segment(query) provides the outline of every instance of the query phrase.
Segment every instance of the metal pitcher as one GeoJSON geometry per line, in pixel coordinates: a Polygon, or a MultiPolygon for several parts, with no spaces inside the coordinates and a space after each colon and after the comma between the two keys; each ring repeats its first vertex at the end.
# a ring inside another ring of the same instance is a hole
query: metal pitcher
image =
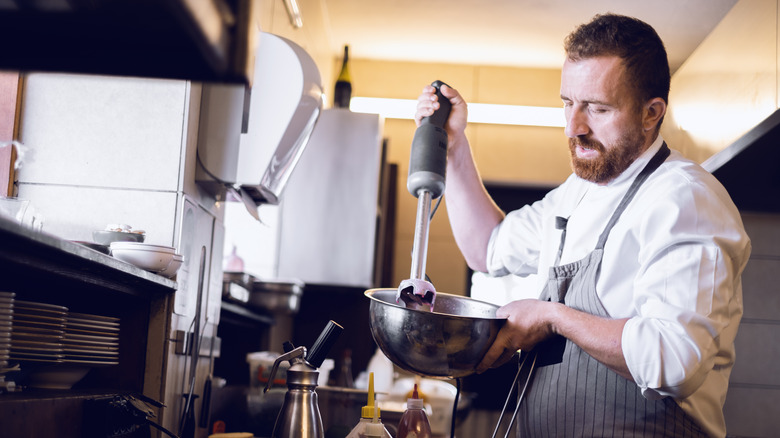
{"type": "Polygon", "coordinates": [[[319,374],[317,370],[322,363],[333,344],[340,334],[343,328],[335,322],[330,321],[317,340],[308,355],[305,347],[292,348],[292,344],[285,343],[286,353],[278,357],[274,362],[265,391],[270,390],[280,363],[285,360],[289,361],[291,366],[287,371],[287,390],[282,408],[277,418],[272,436],[274,438],[324,438],[324,429],[318,403],[318,396],[316,390],[319,374]]]}

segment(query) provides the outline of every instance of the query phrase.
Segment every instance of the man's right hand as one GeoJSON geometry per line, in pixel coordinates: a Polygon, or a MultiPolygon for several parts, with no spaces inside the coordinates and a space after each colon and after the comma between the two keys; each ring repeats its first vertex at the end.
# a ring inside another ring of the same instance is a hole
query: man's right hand
{"type": "MultiPolygon", "coordinates": [[[[450,100],[452,106],[446,126],[448,137],[453,139],[458,137],[464,135],[467,122],[467,104],[460,94],[454,89],[446,85],[441,85],[441,93],[450,100]]],[[[428,85],[423,88],[422,92],[418,99],[417,110],[415,116],[415,121],[418,127],[422,118],[430,116],[439,108],[439,104],[435,89],[432,85],[428,85]]]]}

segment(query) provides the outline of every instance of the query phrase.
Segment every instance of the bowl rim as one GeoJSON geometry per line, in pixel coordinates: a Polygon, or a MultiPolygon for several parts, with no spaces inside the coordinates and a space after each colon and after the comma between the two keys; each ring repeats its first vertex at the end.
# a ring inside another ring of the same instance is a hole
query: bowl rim
{"type": "Polygon", "coordinates": [[[126,248],[125,248],[111,248],[112,254],[118,253],[127,254],[158,254],[167,258],[173,259],[173,253],[170,252],[151,249],[126,248]]]}
{"type": "MultiPolygon", "coordinates": [[[[424,313],[431,313],[452,318],[471,320],[477,319],[480,320],[507,320],[509,317],[499,317],[495,316],[491,317],[481,316],[471,316],[457,315],[439,312],[429,312],[424,310],[410,309],[395,303],[384,301],[373,296],[377,292],[392,291],[396,293],[397,289],[389,288],[373,288],[365,291],[363,294],[374,302],[409,311],[424,313]]],[[[465,296],[441,292],[436,291],[436,297],[442,296],[460,299],[466,299],[499,309],[501,306],[495,304],[465,296]]]]}
{"type": "Polygon", "coordinates": [[[123,234],[134,235],[143,236],[145,235],[145,231],[140,230],[136,232],[134,231],[126,231],[106,230],[93,230],[93,233],[108,234],[123,234]]]}
{"type": "Polygon", "coordinates": [[[175,254],[175,247],[138,242],[131,242],[121,241],[119,242],[112,242],[110,246],[112,250],[116,249],[125,250],[137,250],[148,251],[163,252],[168,253],[175,254]]]}

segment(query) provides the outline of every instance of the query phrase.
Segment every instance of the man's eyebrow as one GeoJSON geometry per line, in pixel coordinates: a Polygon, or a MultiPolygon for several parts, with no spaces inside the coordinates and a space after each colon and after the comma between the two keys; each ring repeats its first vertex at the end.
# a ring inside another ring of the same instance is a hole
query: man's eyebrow
{"type": "MultiPolygon", "coordinates": [[[[614,107],[615,105],[611,103],[597,99],[586,99],[581,101],[582,102],[587,104],[604,105],[602,106],[614,107]]],[[[571,101],[574,100],[564,95],[560,95],[561,100],[566,100],[571,101]]]]}

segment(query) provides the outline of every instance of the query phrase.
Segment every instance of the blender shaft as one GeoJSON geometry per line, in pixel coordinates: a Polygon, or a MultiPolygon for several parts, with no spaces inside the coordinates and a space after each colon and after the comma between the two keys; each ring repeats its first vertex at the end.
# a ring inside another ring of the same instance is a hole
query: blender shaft
{"type": "Polygon", "coordinates": [[[430,215],[432,200],[432,193],[428,190],[420,190],[418,193],[418,201],[412,254],[412,258],[410,278],[424,280],[425,276],[427,254],[429,235],[430,215]]]}

